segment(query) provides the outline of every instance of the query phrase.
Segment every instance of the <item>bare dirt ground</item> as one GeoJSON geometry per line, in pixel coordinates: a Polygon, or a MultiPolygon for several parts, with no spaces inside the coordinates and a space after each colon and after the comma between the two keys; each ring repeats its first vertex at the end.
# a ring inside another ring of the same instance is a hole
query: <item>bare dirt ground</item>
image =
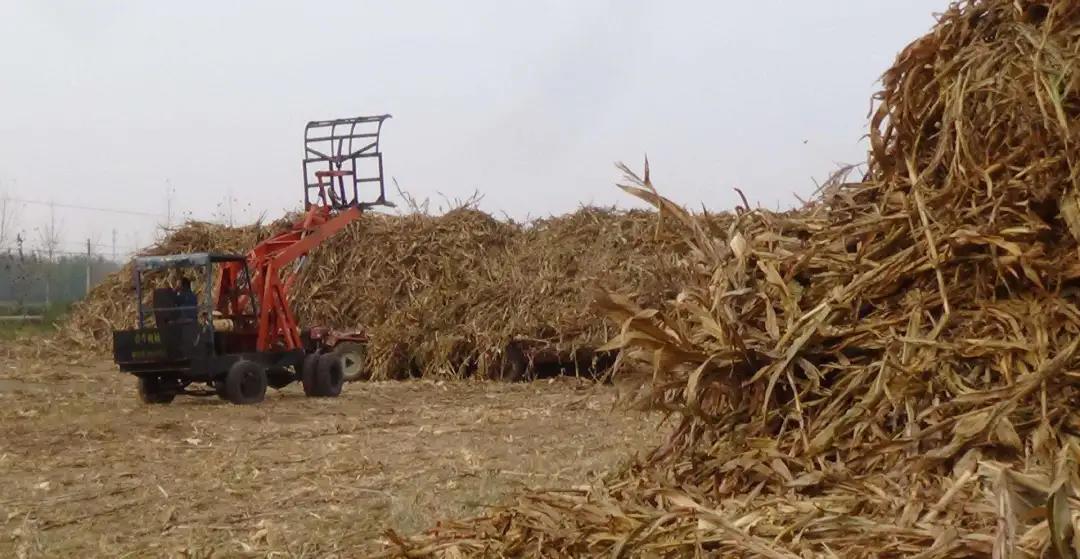
{"type": "Polygon", "coordinates": [[[659,418],[615,407],[615,388],[571,379],[514,385],[492,383],[419,381],[398,383],[349,384],[340,399],[306,399],[296,385],[269,394],[263,405],[238,407],[213,398],[180,397],[169,406],[146,406],[137,401],[133,378],[116,372],[107,361],[84,364],[17,360],[0,363],[0,557],[363,557],[388,528],[407,533],[433,527],[440,519],[472,516],[509,499],[523,487],[563,487],[581,485],[635,453],[652,449],[660,439],[659,418]]]}

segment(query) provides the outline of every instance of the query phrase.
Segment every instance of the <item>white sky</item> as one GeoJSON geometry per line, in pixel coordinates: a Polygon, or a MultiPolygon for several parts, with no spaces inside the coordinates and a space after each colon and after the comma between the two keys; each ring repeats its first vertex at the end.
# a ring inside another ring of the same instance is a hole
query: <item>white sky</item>
{"type": "MultiPolygon", "coordinates": [[[[520,218],[570,211],[584,203],[634,205],[613,186],[619,176],[612,163],[622,160],[638,169],[647,152],[660,190],[682,204],[728,210],[737,200],[733,186],[764,206],[790,205],[840,164],[864,161],[866,118],[877,80],[903,46],[928,30],[947,0],[566,1],[221,1],[0,0],[0,190],[24,199],[165,214],[167,180],[175,187],[174,213],[219,220],[231,191],[235,221],[251,221],[263,212],[275,217],[301,200],[302,127],[309,120],[391,112],[382,137],[386,172],[417,198],[465,198],[479,189],[484,210],[520,218]]],[[[55,209],[67,250],[84,250],[87,236],[107,255],[116,228],[121,252],[150,242],[163,218],[55,209]]],[[[20,224],[31,240],[49,213],[45,207],[29,204],[20,207],[20,224]]]]}

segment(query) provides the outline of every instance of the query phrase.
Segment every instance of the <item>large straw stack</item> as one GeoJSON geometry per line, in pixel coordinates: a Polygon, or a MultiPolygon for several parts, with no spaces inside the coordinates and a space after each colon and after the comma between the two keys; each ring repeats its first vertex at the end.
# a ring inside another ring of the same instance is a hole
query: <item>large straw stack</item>
{"type": "MultiPolygon", "coordinates": [[[[506,350],[513,344],[554,352],[572,373],[579,361],[572,358],[576,349],[587,355],[609,340],[614,330],[589,309],[596,287],[618,288],[645,304],[656,304],[673,293],[684,274],[675,253],[683,243],[678,237],[656,237],[653,212],[583,208],[574,213],[524,224],[498,220],[476,209],[461,207],[438,217],[417,213],[401,216],[368,214],[311,254],[293,291],[295,307],[303,324],[321,324],[345,329],[364,328],[371,336],[371,367],[374,378],[396,378],[419,375],[464,376],[498,376],[504,373],[506,350]]],[[[98,286],[61,329],[66,337],[86,347],[108,350],[111,330],[133,324],[135,296],[128,268],[98,286]]],[[[210,251],[243,252],[286,223],[232,229],[195,222],[175,231],[149,253],[156,254],[210,251]]]]}
{"type": "Polygon", "coordinates": [[[624,328],[618,343],[654,369],[647,401],[682,417],[665,447],[592,490],[532,493],[504,512],[406,540],[392,535],[388,554],[455,556],[980,557],[1080,557],[1080,307],[1080,148],[1080,1],[972,0],[952,5],[931,32],[905,49],[885,76],[872,126],[869,174],[859,183],[830,185],[805,212],[784,215],[742,210],[724,234],[706,231],[686,212],[652,193],[647,174],[627,190],[654,203],[691,246],[685,261],[694,272],[677,299],[650,312],[620,297],[604,297],[599,304],[624,328]]]}

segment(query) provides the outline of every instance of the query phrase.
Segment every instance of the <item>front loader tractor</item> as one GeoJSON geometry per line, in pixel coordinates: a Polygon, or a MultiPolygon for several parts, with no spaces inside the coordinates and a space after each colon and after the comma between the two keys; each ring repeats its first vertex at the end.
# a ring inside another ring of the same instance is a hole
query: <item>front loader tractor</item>
{"type": "Polygon", "coordinates": [[[204,253],[136,257],[133,275],[138,310],[132,329],[113,331],[113,357],[121,371],[137,376],[139,395],[145,403],[169,403],[178,395],[217,396],[236,404],[254,404],[263,400],[268,387],[280,388],[299,380],[307,397],[337,397],[346,381],[364,378],[366,338],[363,332],[342,332],[323,327],[300,328],[291,307],[291,295],[298,273],[310,251],[360,217],[363,211],[376,206],[387,206],[379,141],[382,125],[389,115],[309,122],[305,130],[304,181],[304,212],[289,228],[256,245],[247,255],[204,253]],[[361,200],[361,191],[379,190],[374,200],[361,200]]]}

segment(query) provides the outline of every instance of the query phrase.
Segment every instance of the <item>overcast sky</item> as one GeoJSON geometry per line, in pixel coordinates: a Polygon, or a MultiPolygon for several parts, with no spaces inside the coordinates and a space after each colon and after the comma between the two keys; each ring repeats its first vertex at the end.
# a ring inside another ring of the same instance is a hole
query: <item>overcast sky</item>
{"type": "MultiPolygon", "coordinates": [[[[455,2],[321,0],[317,2],[233,1],[0,0],[0,190],[22,199],[166,214],[167,183],[175,187],[174,214],[221,220],[231,191],[234,221],[251,221],[263,213],[275,217],[301,200],[302,126],[311,120],[390,112],[382,143],[387,174],[418,198],[464,198],[480,190],[483,209],[522,218],[570,211],[582,204],[633,205],[617,188],[617,160],[638,168],[647,152],[660,191],[683,204],[728,210],[737,200],[732,188],[740,186],[752,201],[770,207],[792,205],[795,193],[804,197],[839,164],[864,161],[867,113],[878,79],[902,47],[929,29],[946,0],[881,0],[543,1],[471,0],[455,2]]],[[[78,250],[92,236],[96,250],[108,254],[114,228],[121,252],[150,241],[163,218],[56,208],[67,250],[78,250]]],[[[27,204],[20,207],[21,225],[30,239],[49,214],[44,206],[27,204]]]]}

